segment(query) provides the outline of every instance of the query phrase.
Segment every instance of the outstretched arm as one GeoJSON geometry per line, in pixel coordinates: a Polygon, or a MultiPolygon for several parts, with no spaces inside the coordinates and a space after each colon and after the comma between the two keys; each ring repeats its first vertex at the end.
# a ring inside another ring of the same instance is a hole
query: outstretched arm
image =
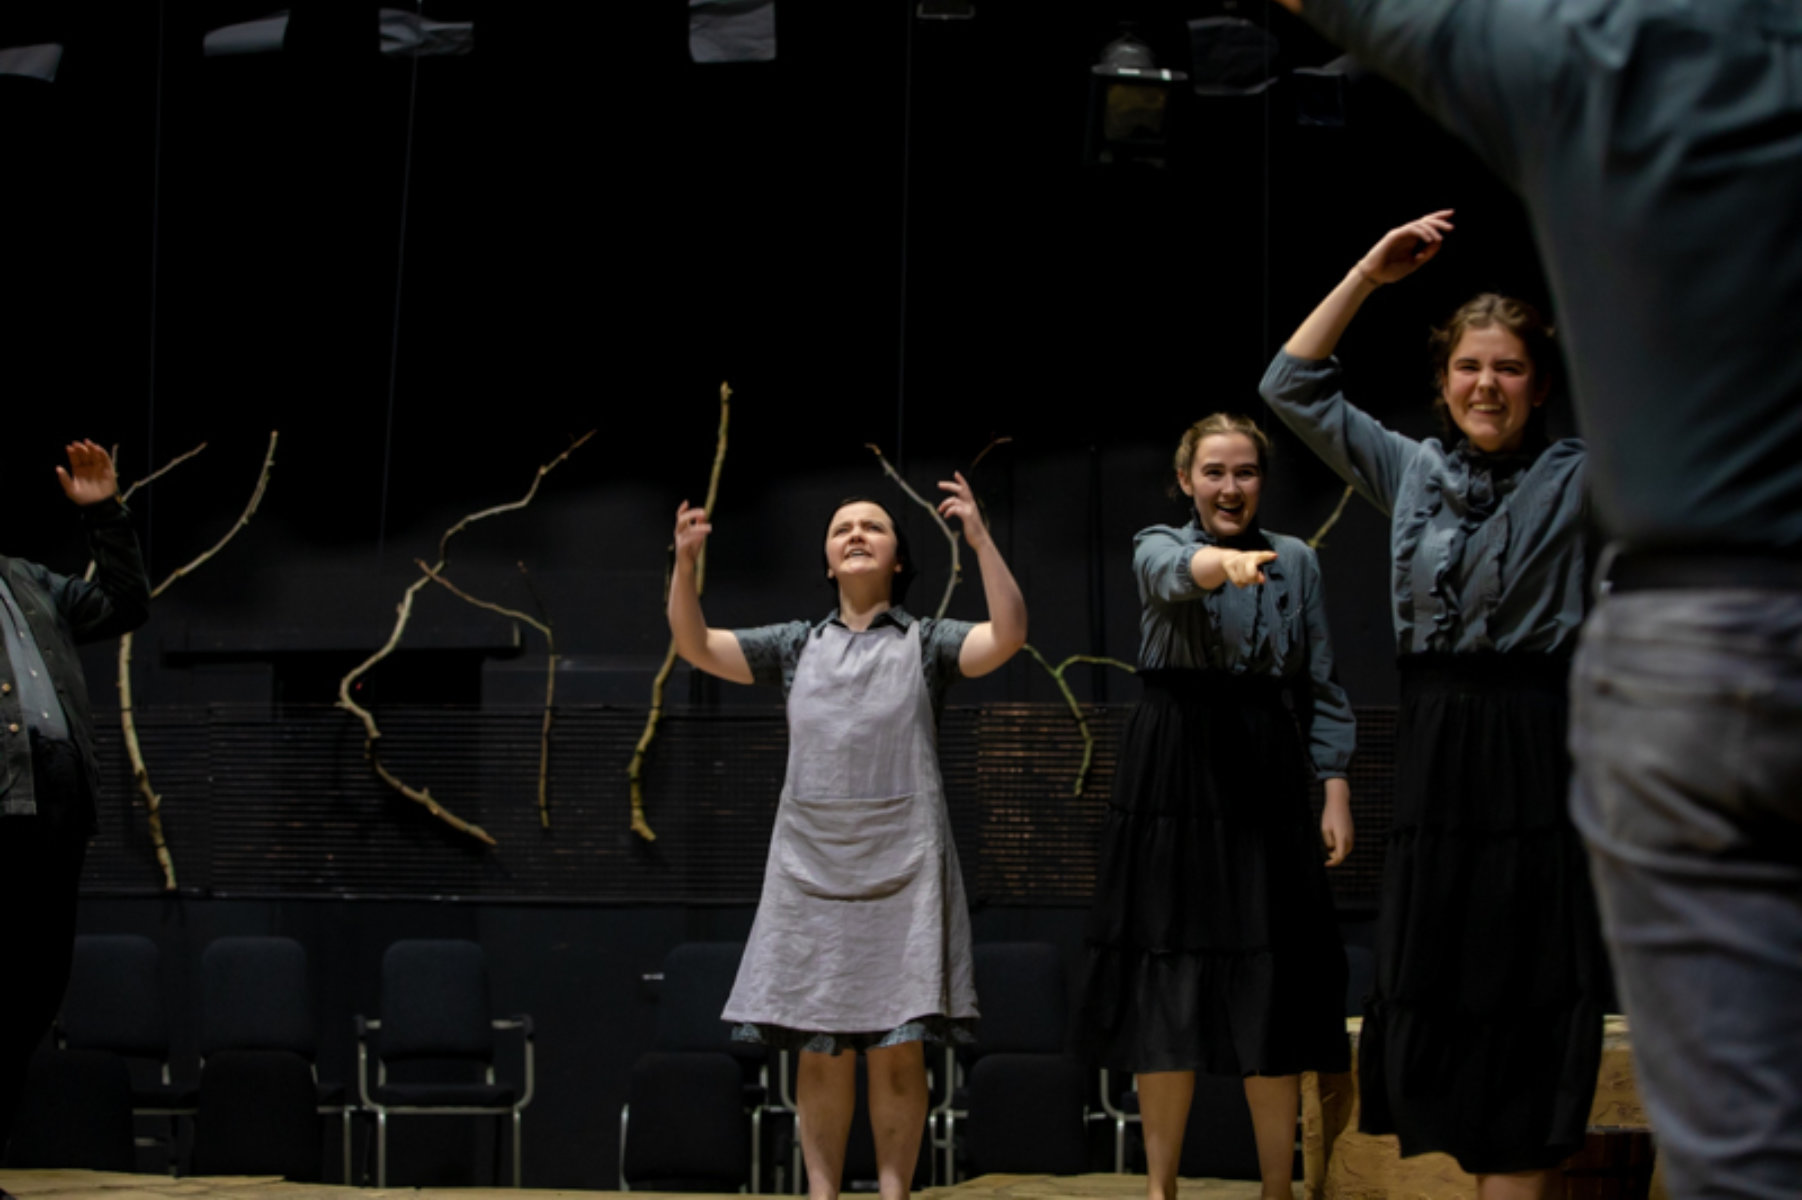
{"type": "Polygon", "coordinates": [[[711,528],[704,509],[691,508],[685,500],[678,509],[675,536],[675,562],[668,599],[668,618],[677,653],[694,667],[733,682],[748,684],[753,683],[753,675],[737,638],[731,631],[709,629],[706,624],[697,588],[697,562],[711,528]]]}
{"type": "Polygon", "coordinates": [[[990,619],[975,626],[964,640],[959,655],[958,668],[963,677],[972,678],[988,674],[1006,663],[1027,641],[1027,611],[1022,594],[988,530],[969,484],[960,473],[954,473],[954,482],[941,481],[939,487],[950,494],[938,505],[941,516],[959,518],[965,540],[977,557],[990,619]]]}
{"type": "Polygon", "coordinates": [[[1386,232],[1306,318],[1285,345],[1285,350],[1296,358],[1318,360],[1329,357],[1365,300],[1381,285],[1400,281],[1437,255],[1446,234],[1452,230],[1451,210],[1440,210],[1386,232]]]}

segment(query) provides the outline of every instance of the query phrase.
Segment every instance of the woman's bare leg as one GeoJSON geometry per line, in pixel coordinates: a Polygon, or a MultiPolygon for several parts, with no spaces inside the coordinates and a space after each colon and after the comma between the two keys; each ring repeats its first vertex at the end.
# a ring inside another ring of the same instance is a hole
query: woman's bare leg
{"type": "Polygon", "coordinates": [[[1194,1071],[1172,1071],[1136,1074],[1143,1136],[1147,1161],[1147,1200],[1174,1200],[1183,1139],[1194,1089],[1194,1071]]]}
{"type": "Polygon", "coordinates": [[[835,1200],[839,1195],[848,1136],[854,1108],[856,1054],[848,1051],[833,1055],[802,1051],[799,1055],[796,1104],[797,1117],[811,1200],[835,1200]]]}
{"type": "Polygon", "coordinates": [[[1477,1175],[1477,1193],[1479,1200],[1541,1200],[1549,1194],[1549,1188],[1554,1172],[1549,1170],[1516,1173],[1477,1175]]]}
{"type": "Polygon", "coordinates": [[[1299,1101],[1299,1078],[1291,1076],[1251,1076],[1244,1079],[1244,1089],[1252,1120],[1259,1159],[1262,1197],[1266,1200],[1293,1200],[1293,1161],[1299,1101]]]}
{"type": "Polygon", "coordinates": [[[866,1052],[871,1123],[874,1136],[882,1200],[906,1200],[916,1168],[929,1104],[923,1042],[913,1041],[890,1047],[874,1048],[866,1052]]]}

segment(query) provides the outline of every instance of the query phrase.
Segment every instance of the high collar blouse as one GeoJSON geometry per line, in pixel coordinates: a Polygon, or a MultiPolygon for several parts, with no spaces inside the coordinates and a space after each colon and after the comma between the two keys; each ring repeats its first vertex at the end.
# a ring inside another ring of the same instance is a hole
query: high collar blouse
{"type": "Polygon", "coordinates": [[[1345,399],[1337,359],[1304,360],[1279,351],[1260,388],[1271,409],[1339,476],[1390,518],[1392,616],[1398,652],[1512,652],[1566,654],[1572,650],[1585,611],[1587,503],[1585,484],[1587,453],[1582,441],[1566,438],[1536,452],[1488,456],[1460,441],[1449,450],[1437,439],[1415,440],[1391,431],[1345,399]]]}
{"type": "Polygon", "coordinates": [[[1133,564],[1142,606],[1140,664],[1143,669],[1187,669],[1276,678],[1292,683],[1296,714],[1319,777],[1344,777],[1355,742],[1355,723],[1347,696],[1335,677],[1317,558],[1305,542],[1290,536],[1255,530],[1232,544],[1275,551],[1279,557],[1263,567],[1267,582],[1242,589],[1228,585],[1209,591],[1194,583],[1190,562],[1200,547],[1219,544],[1193,519],[1181,528],[1156,524],[1135,536],[1133,564]]]}

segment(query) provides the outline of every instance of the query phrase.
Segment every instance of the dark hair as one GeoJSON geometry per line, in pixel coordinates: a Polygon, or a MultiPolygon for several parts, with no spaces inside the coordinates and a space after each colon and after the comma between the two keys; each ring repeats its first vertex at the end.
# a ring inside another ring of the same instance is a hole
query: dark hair
{"type": "MultiPolygon", "coordinates": [[[[1270,438],[1251,418],[1240,414],[1216,412],[1201,419],[1186,429],[1174,454],[1173,463],[1176,473],[1186,479],[1192,466],[1194,456],[1202,440],[1210,436],[1238,434],[1247,437],[1252,443],[1257,453],[1260,472],[1267,472],[1272,446],[1270,438]]],[[[1172,498],[1184,498],[1180,487],[1173,486],[1170,490],[1172,498]]]]}
{"type": "MultiPolygon", "coordinates": [[[[1495,293],[1481,293],[1458,308],[1444,324],[1431,330],[1429,344],[1435,384],[1433,406],[1448,434],[1458,432],[1444,401],[1444,386],[1454,352],[1466,333],[1473,329],[1500,327],[1520,339],[1533,372],[1535,390],[1549,396],[1558,380],[1560,360],[1555,343],[1555,330],[1534,305],[1519,299],[1495,293]]],[[[1530,438],[1544,439],[1544,409],[1538,406],[1529,417],[1527,433],[1530,438]]]]}
{"type": "MultiPolygon", "coordinates": [[[[887,516],[896,540],[896,556],[900,569],[893,577],[890,600],[893,605],[901,605],[918,572],[911,551],[910,543],[905,531],[886,504],[872,497],[854,494],[839,501],[828,515],[828,533],[830,537],[831,517],[848,505],[863,503],[875,505],[887,516]]],[[[827,573],[825,582],[836,591],[838,582],[830,575],[830,563],[822,551],[827,573]]]]}

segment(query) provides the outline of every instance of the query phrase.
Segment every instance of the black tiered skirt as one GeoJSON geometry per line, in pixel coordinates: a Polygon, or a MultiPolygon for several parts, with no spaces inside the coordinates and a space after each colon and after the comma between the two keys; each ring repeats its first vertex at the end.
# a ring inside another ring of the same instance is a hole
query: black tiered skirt
{"type": "Polygon", "coordinates": [[[1309,799],[1311,771],[1279,681],[1196,671],[1145,671],[1143,697],[1127,724],[1102,837],[1096,894],[1089,922],[1077,1037],[1089,1057],[1103,1066],[1137,1072],[1196,1070],[1219,1075],[1286,1075],[1308,1070],[1343,1071],[1349,1067],[1343,1015],[1346,966],[1326,877],[1321,839],[1309,799]]]}
{"type": "Polygon", "coordinates": [[[1403,1155],[1446,1151],[1472,1174],[1549,1169],[1582,1146],[1600,1061],[1603,1008],[1610,984],[1585,854],[1565,807],[1570,764],[1566,748],[1568,660],[1536,655],[1422,655],[1403,658],[1396,810],[1388,838],[1377,948],[1377,988],[1365,1018],[1359,1053],[1361,1125],[1365,1133],[1398,1133],[1403,1155]]]}

